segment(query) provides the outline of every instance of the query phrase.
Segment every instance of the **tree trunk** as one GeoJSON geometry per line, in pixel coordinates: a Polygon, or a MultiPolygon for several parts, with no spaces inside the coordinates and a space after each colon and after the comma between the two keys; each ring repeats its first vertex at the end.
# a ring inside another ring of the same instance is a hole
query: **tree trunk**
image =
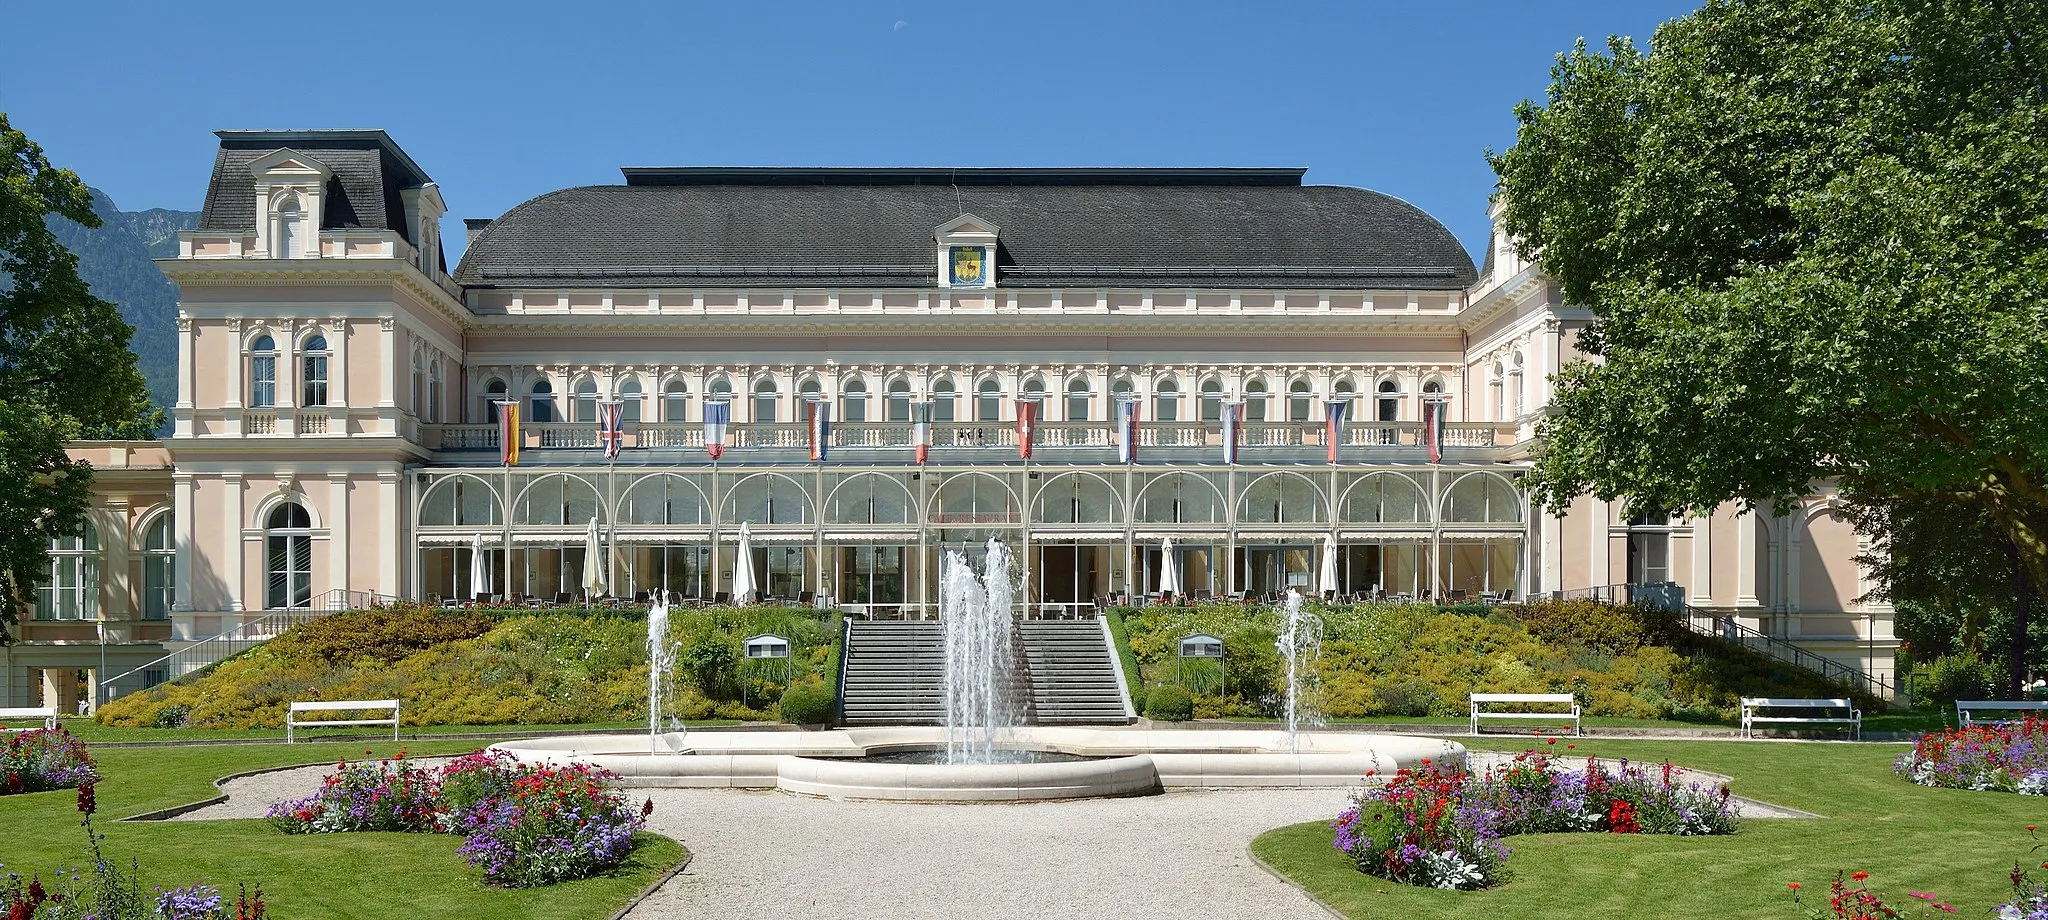
{"type": "Polygon", "coordinates": [[[2009,653],[2009,698],[2015,700],[2023,699],[2029,676],[2027,664],[2029,643],[2029,623],[2034,584],[2026,566],[2018,564],[2017,553],[2015,553],[2014,578],[2015,585],[2012,630],[2009,653]]]}

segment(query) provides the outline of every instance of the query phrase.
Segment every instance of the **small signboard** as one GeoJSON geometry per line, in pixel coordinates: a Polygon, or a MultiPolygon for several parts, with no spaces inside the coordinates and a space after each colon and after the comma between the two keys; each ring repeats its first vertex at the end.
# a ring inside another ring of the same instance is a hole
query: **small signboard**
{"type": "Polygon", "coordinates": [[[744,645],[745,657],[749,659],[786,659],[790,657],[790,641],[783,637],[767,634],[763,634],[746,639],[744,645]]]}
{"type": "Polygon", "coordinates": [[[1224,657],[1224,649],[1223,640],[1216,636],[1205,634],[1196,634],[1182,638],[1179,643],[1179,657],[1184,658],[1212,658],[1219,659],[1224,657]]]}

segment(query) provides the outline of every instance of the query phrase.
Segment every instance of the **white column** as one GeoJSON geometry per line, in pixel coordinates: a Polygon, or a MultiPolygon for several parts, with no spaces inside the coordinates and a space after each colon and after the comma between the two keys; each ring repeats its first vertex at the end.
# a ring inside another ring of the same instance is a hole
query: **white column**
{"type": "Polygon", "coordinates": [[[1737,515],[1736,567],[1736,595],[1734,601],[1735,606],[1752,608],[1760,606],[1757,588],[1758,573],[1757,568],[1757,530],[1760,525],[1757,511],[1744,511],[1737,515]]]}
{"type": "Polygon", "coordinates": [[[400,518],[399,471],[393,470],[378,472],[378,483],[382,534],[379,543],[379,594],[396,597],[399,593],[400,553],[405,542],[403,524],[400,518]]]}
{"type": "Polygon", "coordinates": [[[1562,533],[1563,517],[1540,513],[1539,528],[1541,566],[1541,580],[1539,590],[1549,592],[1563,589],[1563,549],[1562,533]]]}
{"type": "Polygon", "coordinates": [[[346,472],[329,472],[329,497],[326,523],[329,536],[331,587],[345,592],[350,589],[349,564],[350,531],[349,488],[346,472]]]}
{"type": "Polygon", "coordinates": [[[181,612],[192,610],[192,587],[195,549],[194,538],[197,517],[195,507],[196,490],[194,474],[176,470],[173,474],[174,483],[173,538],[175,551],[173,579],[174,583],[173,610],[181,612]]]}
{"type": "Polygon", "coordinates": [[[330,320],[329,348],[330,352],[328,393],[329,405],[343,407],[348,405],[348,383],[350,375],[348,370],[346,346],[348,335],[347,319],[337,317],[330,320]]]}
{"type": "Polygon", "coordinates": [[[228,392],[222,408],[240,409],[245,388],[244,379],[244,371],[246,360],[243,338],[243,324],[240,318],[229,320],[227,325],[229,342],[228,355],[228,392]]]}
{"type": "Polygon", "coordinates": [[[1594,497],[1589,502],[1591,519],[1589,554],[1589,587],[1600,587],[1612,583],[1609,569],[1611,516],[1610,503],[1594,497]]]}
{"type": "Polygon", "coordinates": [[[380,319],[381,376],[379,408],[390,408],[395,406],[394,389],[396,385],[395,368],[396,346],[395,319],[388,317],[380,319]]]}
{"type": "Polygon", "coordinates": [[[195,387],[194,372],[194,334],[190,317],[182,315],[177,319],[179,342],[178,362],[179,368],[178,400],[174,408],[174,435],[180,437],[189,437],[193,435],[193,426],[191,416],[195,387]]]}
{"type": "MultiPolygon", "coordinates": [[[[228,592],[223,604],[227,610],[246,610],[252,608],[243,602],[246,586],[244,575],[244,564],[247,553],[245,537],[244,481],[241,472],[228,472],[222,477],[226,495],[224,519],[226,526],[226,551],[222,558],[223,578],[228,592]]],[[[261,608],[261,597],[256,607],[261,608]]]]}
{"type": "Polygon", "coordinates": [[[1690,603],[1697,606],[1711,606],[1713,602],[1711,584],[1711,555],[1710,542],[1712,515],[1694,517],[1692,524],[1692,584],[1689,588],[1691,598],[1690,603]]]}

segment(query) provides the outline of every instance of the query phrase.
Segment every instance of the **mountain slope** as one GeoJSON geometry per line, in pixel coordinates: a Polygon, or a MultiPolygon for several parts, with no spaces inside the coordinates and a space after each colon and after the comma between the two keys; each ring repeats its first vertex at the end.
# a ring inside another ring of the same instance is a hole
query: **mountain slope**
{"type": "Polygon", "coordinates": [[[138,355],[138,366],[147,381],[151,402],[167,411],[177,400],[177,289],[150,260],[176,254],[176,232],[196,227],[200,212],[153,209],[137,212],[121,212],[107,195],[94,188],[94,209],[103,222],[99,229],[89,229],[63,218],[50,218],[50,227],[61,243],[78,256],[80,274],[90,285],[94,295],[117,304],[123,317],[136,329],[129,346],[138,355]]]}

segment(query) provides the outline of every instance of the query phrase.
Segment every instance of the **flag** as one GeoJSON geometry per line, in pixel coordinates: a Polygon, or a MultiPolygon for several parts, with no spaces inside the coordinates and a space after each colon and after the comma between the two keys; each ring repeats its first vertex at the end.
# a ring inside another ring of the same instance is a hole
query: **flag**
{"type": "Polygon", "coordinates": [[[606,460],[616,460],[623,445],[623,402],[618,400],[599,401],[597,408],[597,414],[599,429],[599,440],[606,460]]]}
{"type": "Polygon", "coordinates": [[[1333,400],[1325,402],[1326,416],[1326,424],[1325,439],[1327,447],[1328,462],[1334,465],[1338,462],[1339,450],[1346,416],[1350,403],[1346,401],[1333,400]]]}
{"type": "Polygon", "coordinates": [[[499,434],[501,449],[501,464],[508,466],[516,465],[518,461],[520,435],[519,418],[519,402],[515,400],[506,400],[497,402],[499,409],[499,434]]]}
{"type": "Polygon", "coordinates": [[[1428,458],[1430,463],[1441,463],[1445,422],[1445,401],[1425,398],[1423,402],[1423,439],[1428,451],[1428,458]]]}
{"type": "Polygon", "coordinates": [[[1041,405],[1038,400],[1028,399],[1017,399],[1016,420],[1020,457],[1027,460],[1032,457],[1038,411],[1041,405]]]}
{"type": "Polygon", "coordinates": [[[1118,400],[1118,426],[1121,433],[1119,441],[1119,462],[1134,463],[1137,457],[1140,410],[1138,401],[1134,399],[1118,400]]]}
{"type": "Polygon", "coordinates": [[[1223,460],[1226,464],[1236,464],[1238,459],[1240,432],[1240,418],[1243,403],[1227,402],[1221,405],[1223,460]]]}
{"type": "Polygon", "coordinates": [[[730,402],[723,400],[708,400],[704,406],[704,442],[707,452],[714,461],[721,457],[725,449],[725,442],[730,413],[730,402]]]}
{"type": "Polygon", "coordinates": [[[930,447],[932,439],[930,418],[931,414],[931,402],[920,402],[911,405],[913,442],[915,446],[916,463],[923,466],[928,460],[930,447]]]}
{"type": "Polygon", "coordinates": [[[830,435],[830,424],[831,404],[822,400],[806,402],[807,427],[809,436],[810,460],[823,463],[827,458],[830,435]]]}

